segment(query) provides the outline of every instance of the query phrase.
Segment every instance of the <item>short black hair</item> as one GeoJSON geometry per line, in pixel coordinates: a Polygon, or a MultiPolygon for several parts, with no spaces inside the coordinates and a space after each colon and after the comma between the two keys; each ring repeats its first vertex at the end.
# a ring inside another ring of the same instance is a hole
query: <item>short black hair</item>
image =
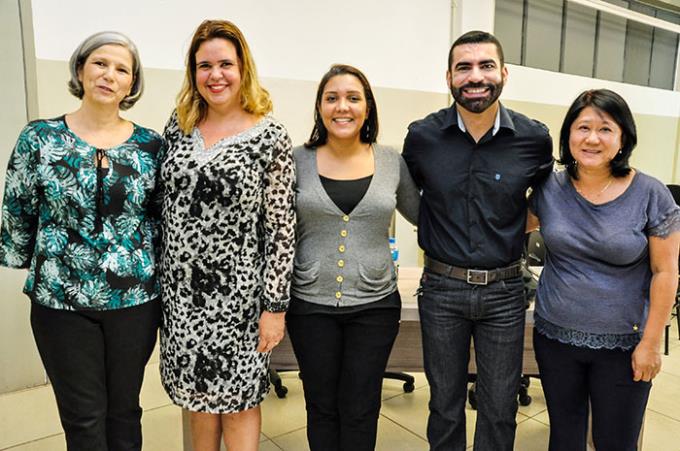
{"type": "Polygon", "coordinates": [[[470,44],[491,43],[496,46],[501,68],[504,66],[504,55],[501,43],[495,36],[490,33],[478,30],[474,30],[463,34],[453,43],[449,51],[448,58],[448,63],[447,70],[450,70],[453,60],[453,52],[454,48],[461,45],[470,44]]]}
{"type": "Polygon", "coordinates": [[[625,100],[617,93],[607,89],[586,90],[576,98],[569,108],[565,116],[560,132],[559,144],[560,148],[560,158],[559,163],[565,166],[570,176],[578,180],[577,165],[570,151],[569,140],[572,125],[584,108],[590,107],[610,115],[622,130],[622,148],[610,162],[611,173],[615,177],[624,177],[629,174],[631,170],[629,163],[630,156],[637,143],[636,125],[631,111],[625,100]]]}
{"type": "Polygon", "coordinates": [[[315,104],[314,121],[315,123],[309,139],[304,146],[309,148],[321,146],[327,143],[328,133],[320,114],[319,110],[323,93],[326,85],[330,79],[336,76],[348,74],[357,78],[363,87],[367,105],[368,115],[361,128],[360,133],[360,141],[369,144],[376,142],[379,129],[377,107],[371,87],[365,75],[358,69],[352,66],[343,64],[335,64],[325,73],[320,82],[318,87],[315,104]]]}

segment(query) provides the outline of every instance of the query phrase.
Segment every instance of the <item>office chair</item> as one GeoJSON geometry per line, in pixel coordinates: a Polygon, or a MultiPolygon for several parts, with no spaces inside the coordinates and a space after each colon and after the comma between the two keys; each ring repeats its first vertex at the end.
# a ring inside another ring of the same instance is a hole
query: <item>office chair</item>
{"type": "MultiPolygon", "coordinates": [[[[665,356],[669,354],[669,338],[670,322],[675,318],[677,322],[678,328],[679,340],[680,338],[680,287],[676,294],[675,302],[674,304],[669,323],[667,323],[665,329],[664,352],[665,356]]],[[[676,204],[680,205],[680,185],[671,184],[667,185],[667,186],[671,193],[676,203],[676,204]]],[[[680,263],[680,257],[679,260],[680,263]]]]}

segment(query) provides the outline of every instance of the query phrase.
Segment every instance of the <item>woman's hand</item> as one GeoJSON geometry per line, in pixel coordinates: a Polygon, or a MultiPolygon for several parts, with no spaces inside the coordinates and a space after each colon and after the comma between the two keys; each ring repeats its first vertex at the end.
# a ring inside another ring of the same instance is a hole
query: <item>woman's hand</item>
{"type": "Polygon", "coordinates": [[[259,325],[259,341],[257,349],[258,352],[269,352],[284,338],[285,318],[285,312],[275,313],[266,311],[261,314],[259,325]]]}
{"type": "Polygon", "coordinates": [[[660,372],[661,366],[661,356],[658,344],[655,346],[641,341],[636,347],[632,355],[632,361],[633,377],[634,381],[641,381],[649,382],[660,372]]]}

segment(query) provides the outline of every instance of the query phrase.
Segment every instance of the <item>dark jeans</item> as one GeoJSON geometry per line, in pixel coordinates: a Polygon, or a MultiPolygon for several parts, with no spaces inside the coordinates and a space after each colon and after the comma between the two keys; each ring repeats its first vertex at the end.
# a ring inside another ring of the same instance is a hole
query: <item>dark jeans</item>
{"type": "Polygon", "coordinates": [[[47,308],[33,303],[31,310],[31,323],[36,344],[54,391],[61,421],[69,451],[139,451],[142,447],[141,420],[142,410],[139,404],[139,396],[144,374],[144,368],[154,348],[160,319],[160,302],[156,300],[136,307],[106,311],[69,311],[47,308]]]}
{"type": "Polygon", "coordinates": [[[534,331],[534,346],[550,420],[550,451],[585,451],[588,420],[588,401],[591,405],[593,441],[597,451],[637,451],[637,443],[651,386],[650,382],[634,382],[631,361],[632,351],[584,348],[561,343],[534,331]]]}
{"type": "Polygon", "coordinates": [[[301,372],[307,411],[307,435],[311,451],[371,451],[375,449],[377,425],[381,403],[382,379],[390,352],[399,328],[400,311],[396,308],[384,309],[373,309],[347,314],[327,314],[287,315],[288,331],[301,372]]]}
{"type": "Polygon", "coordinates": [[[470,340],[474,338],[477,372],[477,419],[473,450],[484,451],[509,451],[513,449],[516,425],[517,395],[520,384],[525,320],[525,299],[521,277],[491,283],[485,286],[475,285],[426,271],[422,275],[418,301],[422,335],[425,370],[431,392],[429,405],[430,413],[427,429],[427,437],[432,451],[462,451],[466,449],[465,405],[467,396],[468,369],[470,340]]]}

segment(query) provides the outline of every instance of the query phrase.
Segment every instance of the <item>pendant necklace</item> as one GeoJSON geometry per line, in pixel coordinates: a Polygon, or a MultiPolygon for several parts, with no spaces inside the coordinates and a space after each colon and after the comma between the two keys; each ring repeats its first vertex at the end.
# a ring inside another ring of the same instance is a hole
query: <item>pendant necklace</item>
{"type": "MultiPolygon", "coordinates": [[[[598,192],[591,196],[598,197],[601,195],[609,188],[612,183],[614,179],[614,177],[610,176],[609,182],[598,192]]],[[[576,188],[577,192],[583,196],[588,197],[582,190],[577,187],[576,188]]]]}

